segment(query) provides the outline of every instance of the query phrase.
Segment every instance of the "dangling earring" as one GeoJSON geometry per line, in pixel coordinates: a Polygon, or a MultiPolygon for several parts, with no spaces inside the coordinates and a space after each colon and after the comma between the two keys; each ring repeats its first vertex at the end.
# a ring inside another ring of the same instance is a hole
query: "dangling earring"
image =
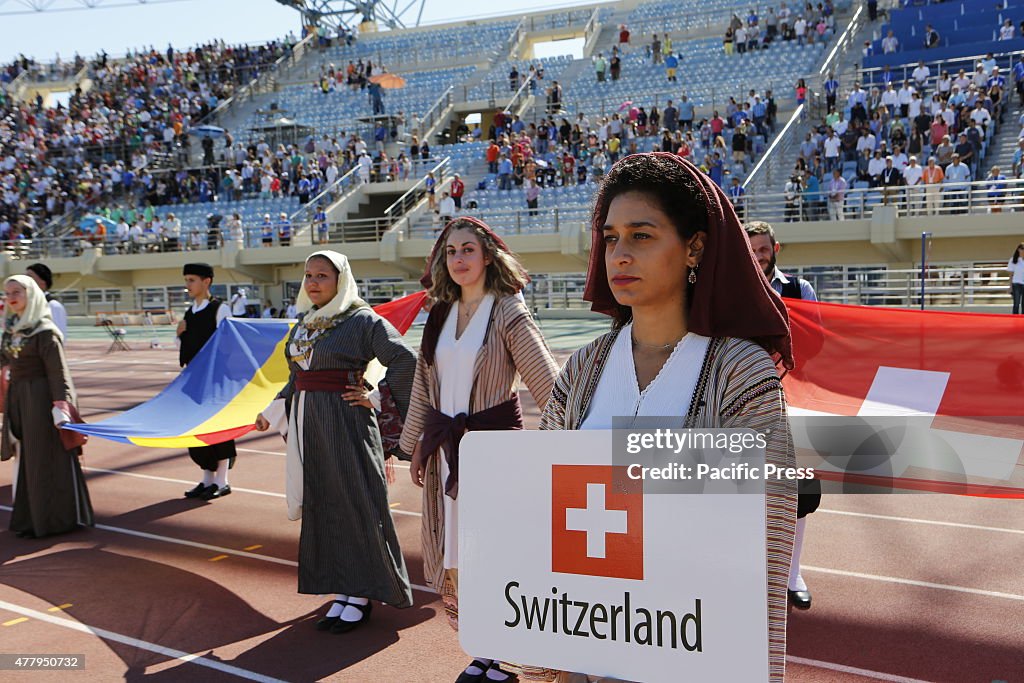
{"type": "Polygon", "coordinates": [[[696,265],[691,268],[688,277],[688,281],[690,285],[696,284],[697,280],[697,270],[700,265],[696,265]]]}

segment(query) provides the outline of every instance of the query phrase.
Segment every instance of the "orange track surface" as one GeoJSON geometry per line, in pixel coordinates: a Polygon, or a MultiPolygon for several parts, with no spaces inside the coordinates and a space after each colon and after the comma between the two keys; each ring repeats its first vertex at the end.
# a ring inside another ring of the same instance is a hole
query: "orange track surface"
{"type": "MultiPolygon", "coordinates": [[[[180,495],[194,484],[198,471],[183,451],[146,449],[93,439],[84,461],[99,528],[45,539],[23,540],[6,531],[10,513],[0,510],[0,602],[204,658],[203,663],[183,661],[110,635],[76,631],[0,607],[0,653],[85,654],[85,671],[0,673],[3,681],[133,680],[174,681],[254,680],[451,683],[469,660],[445,620],[436,594],[415,591],[416,606],[406,611],[377,606],[370,624],[343,636],[319,633],[312,626],[329,599],[296,594],[297,523],[286,520],[283,496],[283,443],[277,435],[243,439],[231,480],[233,495],[210,503],[188,501],[180,495]],[[218,662],[237,670],[217,670],[218,662]]],[[[803,561],[814,601],[811,611],[791,614],[789,633],[789,681],[1024,681],[1024,501],[974,499],[937,495],[830,496],[809,520],[803,561]]],[[[98,420],[150,398],[178,371],[175,354],[165,349],[107,355],[105,343],[72,342],[68,352],[85,420],[98,420]]],[[[410,483],[406,467],[391,492],[395,521],[413,582],[422,586],[419,491],[410,483]]],[[[11,468],[0,466],[0,503],[9,506],[11,468]]],[[[524,394],[528,426],[536,425],[536,405],[524,394]]]]}

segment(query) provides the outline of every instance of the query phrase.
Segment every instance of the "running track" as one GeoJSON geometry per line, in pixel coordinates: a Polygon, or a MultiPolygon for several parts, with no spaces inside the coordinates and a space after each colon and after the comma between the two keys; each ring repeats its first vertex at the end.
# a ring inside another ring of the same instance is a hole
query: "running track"
{"type": "MultiPolygon", "coordinates": [[[[2,673],[3,681],[131,680],[174,681],[316,681],[451,683],[468,660],[446,622],[435,594],[415,590],[415,607],[403,611],[377,606],[371,624],[343,637],[319,633],[312,628],[327,599],[295,593],[298,524],[286,520],[283,497],[283,443],[277,435],[244,439],[231,479],[234,495],[209,503],[186,501],[180,494],[194,484],[197,471],[184,452],[138,448],[96,440],[88,445],[85,466],[99,526],[51,539],[23,540],[6,531],[10,507],[0,509],[0,653],[85,654],[86,671],[2,673]]],[[[790,614],[788,680],[801,682],[906,681],[1024,681],[1024,503],[931,495],[831,496],[809,521],[803,572],[814,594],[813,610],[790,614]]],[[[98,420],[150,398],[177,372],[176,354],[164,349],[105,355],[106,343],[72,341],[68,349],[85,419],[98,420]]],[[[402,467],[391,492],[394,517],[413,583],[422,586],[419,493],[402,467]]],[[[0,466],[0,502],[9,505],[11,468],[0,466]]],[[[529,425],[536,423],[536,406],[524,395],[529,425]]]]}

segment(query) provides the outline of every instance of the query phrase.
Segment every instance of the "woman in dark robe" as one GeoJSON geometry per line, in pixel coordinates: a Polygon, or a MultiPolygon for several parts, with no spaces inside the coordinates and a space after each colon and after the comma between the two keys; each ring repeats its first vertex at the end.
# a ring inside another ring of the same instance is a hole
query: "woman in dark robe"
{"type": "Polygon", "coordinates": [[[41,537],[73,530],[81,525],[92,526],[94,522],[91,504],[79,461],[80,448],[66,449],[61,439],[58,425],[71,421],[71,415],[75,413],[76,395],[64,355],[62,334],[53,322],[45,295],[35,282],[27,276],[17,275],[5,280],[6,308],[5,326],[0,349],[0,366],[10,370],[10,380],[5,399],[5,414],[0,452],[0,461],[15,458],[14,503],[9,527],[18,537],[41,537]]]}
{"type": "Polygon", "coordinates": [[[380,395],[383,415],[406,414],[417,359],[395,328],[360,299],[346,256],[334,251],[317,251],[307,259],[303,285],[298,298],[299,321],[292,329],[285,348],[291,372],[289,381],[272,406],[257,418],[256,426],[261,432],[287,415],[287,499],[290,519],[302,519],[299,549],[298,592],[305,594],[336,594],[335,600],[316,628],[337,633],[348,632],[369,619],[373,599],[402,609],[413,604],[408,576],[390,512],[385,471],[385,450],[365,376],[374,359],[388,368],[380,395]]]}

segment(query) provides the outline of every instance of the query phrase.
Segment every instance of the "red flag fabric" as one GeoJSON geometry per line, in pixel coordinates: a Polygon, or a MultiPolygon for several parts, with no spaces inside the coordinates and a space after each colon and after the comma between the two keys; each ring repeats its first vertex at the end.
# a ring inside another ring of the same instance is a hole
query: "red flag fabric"
{"type": "MultiPolygon", "coordinates": [[[[914,424],[927,424],[950,441],[965,470],[959,474],[988,488],[980,495],[1019,495],[1024,489],[1024,418],[1024,316],[922,311],[829,304],[787,299],[796,366],[783,380],[793,417],[822,415],[873,417],[920,416],[914,424]],[[1002,484],[1010,484],[1010,491],[1000,491],[1002,484]]],[[[934,471],[925,480],[950,482],[934,471]]],[[[904,472],[908,482],[921,467],[913,462],[914,470],[904,472]]]]}
{"type": "MultiPolygon", "coordinates": [[[[797,366],[784,380],[789,402],[802,408],[840,415],[858,415],[881,367],[948,374],[948,381],[942,386],[936,381],[931,388],[942,393],[921,398],[921,403],[937,402],[935,414],[951,416],[1024,416],[1024,316],[920,311],[819,303],[787,299],[797,366]]],[[[920,404],[903,406],[916,411],[920,404]]]]}
{"type": "Polygon", "coordinates": [[[425,289],[416,293],[402,297],[393,301],[375,306],[373,310],[386,319],[402,334],[406,333],[421,310],[428,293],[425,289]]]}

